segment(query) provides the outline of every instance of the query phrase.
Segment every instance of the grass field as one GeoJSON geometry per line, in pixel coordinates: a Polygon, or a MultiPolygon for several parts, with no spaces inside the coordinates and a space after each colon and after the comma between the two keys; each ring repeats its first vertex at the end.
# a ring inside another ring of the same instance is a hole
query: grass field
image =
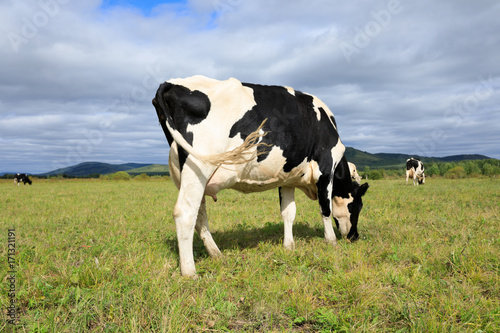
{"type": "Polygon", "coordinates": [[[211,231],[224,256],[219,259],[209,258],[199,237],[195,237],[194,247],[199,280],[180,277],[175,229],[172,212],[178,190],[169,179],[152,178],[142,181],[66,180],[37,180],[30,186],[15,186],[11,180],[0,182],[0,220],[1,332],[257,332],[500,332],[500,287],[499,282],[500,230],[500,179],[466,179],[454,180],[428,178],[424,187],[404,186],[404,179],[370,181],[371,186],[364,198],[365,205],[360,217],[360,240],[353,244],[341,240],[335,248],[325,244],[318,204],[297,192],[297,215],[294,231],[296,247],[292,252],[282,248],[283,224],[280,217],[277,190],[248,196],[232,191],[221,192],[217,204],[207,197],[211,231]],[[15,296],[18,326],[8,324],[9,289],[8,256],[15,258],[15,296]],[[8,228],[15,228],[15,255],[8,252],[8,228]]]}

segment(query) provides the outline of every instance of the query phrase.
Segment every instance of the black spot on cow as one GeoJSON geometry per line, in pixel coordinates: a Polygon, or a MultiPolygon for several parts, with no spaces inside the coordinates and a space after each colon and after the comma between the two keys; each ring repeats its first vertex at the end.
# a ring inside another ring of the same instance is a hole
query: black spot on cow
{"type": "Polygon", "coordinates": [[[413,167],[416,170],[418,168],[420,160],[414,158],[410,158],[412,159],[407,160],[406,166],[407,170],[409,170],[413,167]]]}
{"type": "MultiPolygon", "coordinates": [[[[287,161],[283,168],[284,172],[289,172],[306,159],[310,162],[313,158],[318,161],[327,158],[331,159],[330,150],[338,143],[338,134],[332,128],[332,122],[324,110],[320,108],[321,117],[319,121],[313,103],[313,96],[295,90],[295,97],[285,87],[277,86],[268,86],[245,83],[243,85],[252,89],[256,105],[232,126],[230,133],[231,138],[239,134],[243,140],[266,119],[268,119],[263,129],[268,134],[262,138],[262,142],[279,147],[287,161]],[[328,133],[328,135],[321,135],[321,133],[328,133]]],[[[259,162],[267,158],[266,146],[261,146],[258,158],[259,162]]]]}
{"type": "MultiPolygon", "coordinates": [[[[170,145],[172,145],[173,139],[166,126],[167,120],[171,126],[179,131],[190,145],[193,143],[193,133],[187,131],[188,125],[194,125],[199,123],[207,117],[211,107],[210,101],[207,95],[197,90],[192,91],[185,87],[180,85],[175,85],[168,82],[161,84],[153,101],[160,123],[170,145]],[[172,115],[169,118],[168,114],[172,115]]],[[[187,158],[188,154],[180,145],[178,148],[180,168],[182,168],[187,158]]]]}
{"type": "Polygon", "coordinates": [[[172,127],[177,129],[190,144],[192,144],[193,138],[193,134],[187,131],[188,125],[194,125],[200,123],[208,116],[211,106],[210,100],[207,95],[199,91],[192,91],[185,87],[180,85],[176,85],[166,82],[161,84],[153,101],[153,105],[155,106],[160,123],[170,145],[173,140],[169,134],[165,122],[169,122],[172,127]],[[167,114],[171,114],[170,118],[167,114]]]}
{"type": "MultiPolygon", "coordinates": [[[[346,157],[344,155],[334,171],[333,192],[333,197],[339,197],[347,199],[352,195],[353,201],[347,205],[350,215],[351,229],[346,237],[352,241],[359,239],[358,227],[357,229],[359,216],[363,206],[362,199],[369,187],[368,183],[364,183],[363,185],[359,185],[356,181],[352,181],[346,157]]],[[[336,221],[337,226],[338,228],[338,221],[336,221]]]]}

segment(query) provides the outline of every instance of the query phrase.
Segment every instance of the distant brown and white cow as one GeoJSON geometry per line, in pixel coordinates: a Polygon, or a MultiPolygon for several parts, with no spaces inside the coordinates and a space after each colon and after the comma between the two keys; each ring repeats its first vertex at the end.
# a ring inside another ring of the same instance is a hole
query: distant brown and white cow
{"type": "Polygon", "coordinates": [[[153,101],[162,128],[170,145],[169,164],[171,177],[180,191],[173,212],[177,232],[181,273],[186,276],[196,275],[193,253],[193,233],[196,228],[210,256],[219,256],[220,252],[209,231],[204,196],[211,196],[215,201],[218,191],[231,188],[245,193],[256,192],[279,188],[281,214],[284,221],[284,246],[290,249],[294,247],[292,227],[296,212],[294,193],[295,188],[302,190],[308,197],[319,202],[324,225],[325,240],[336,245],[336,238],[331,221],[332,215],[341,234],[351,240],[355,240],[359,237],[357,229],[358,219],[362,206],[361,198],[369,188],[367,183],[360,185],[352,181],[344,154],[345,147],[340,140],[333,114],[325,104],[315,97],[287,87],[259,85],[244,83],[232,78],[222,82],[201,76],[195,76],[184,79],[174,79],[161,84],[153,101]]]}
{"type": "Polygon", "coordinates": [[[348,162],[348,165],[350,173],[352,179],[359,183],[361,182],[362,178],[359,174],[358,175],[357,169],[354,163],[348,162]]]}
{"type": "Polygon", "coordinates": [[[413,179],[413,184],[418,186],[420,184],[425,184],[425,179],[424,168],[423,163],[419,160],[412,157],[412,158],[406,160],[406,185],[408,185],[408,179],[411,178],[413,179]]]}
{"type": "Polygon", "coordinates": [[[14,183],[18,185],[22,182],[25,186],[27,182],[30,186],[32,183],[32,181],[30,180],[28,175],[23,173],[22,174],[18,173],[15,175],[14,182],[14,183]]]}

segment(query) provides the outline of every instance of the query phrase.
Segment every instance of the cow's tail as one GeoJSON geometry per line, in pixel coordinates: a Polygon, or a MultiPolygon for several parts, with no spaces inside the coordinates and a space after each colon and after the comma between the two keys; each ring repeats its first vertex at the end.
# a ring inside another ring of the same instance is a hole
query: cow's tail
{"type": "Polygon", "coordinates": [[[173,141],[183,148],[186,152],[202,162],[218,166],[223,164],[228,165],[243,164],[250,161],[259,155],[266,153],[266,151],[260,151],[256,148],[263,146],[270,146],[264,143],[259,140],[267,134],[262,129],[267,120],[266,118],[256,130],[249,134],[241,145],[229,151],[220,154],[204,155],[200,154],[192,145],[188,143],[181,133],[177,130],[168,106],[164,99],[164,95],[172,85],[168,83],[164,83],[160,87],[154,100],[153,103],[157,109],[157,113],[162,127],[168,139],[167,131],[171,136],[173,141]],[[159,108],[164,112],[159,112],[159,108]]]}
{"type": "Polygon", "coordinates": [[[260,142],[260,139],[268,133],[261,130],[268,119],[265,119],[258,128],[247,136],[247,137],[241,145],[229,151],[220,154],[202,155],[195,150],[176,129],[172,128],[168,122],[166,122],[167,127],[175,142],[179,145],[191,155],[192,155],[197,159],[203,162],[214,165],[219,166],[223,164],[228,165],[243,164],[248,162],[260,155],[266,153],[266,151],[258,151],[258,146],[269,146],[268,144],[260,142]]]}

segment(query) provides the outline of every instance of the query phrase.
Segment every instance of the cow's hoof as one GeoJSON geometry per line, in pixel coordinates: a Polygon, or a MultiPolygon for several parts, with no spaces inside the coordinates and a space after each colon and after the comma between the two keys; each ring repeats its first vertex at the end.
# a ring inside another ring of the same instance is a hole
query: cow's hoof
{"type": "Polygon", "coordinates": [[[337,245],[337,241],[335,240],[325,240],[326,242],[332,246],[336,247],[337,245]]]}

